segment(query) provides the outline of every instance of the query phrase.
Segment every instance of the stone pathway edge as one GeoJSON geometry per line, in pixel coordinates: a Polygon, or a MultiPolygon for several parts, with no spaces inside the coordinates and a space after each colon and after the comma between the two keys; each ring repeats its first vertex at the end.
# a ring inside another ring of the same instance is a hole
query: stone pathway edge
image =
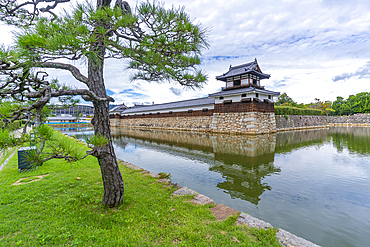
{"type": "Polygon", "coordinates": [[[3,162],[4,163],[0,165],[0,171],[2,171],[2,170],[9,161],[14,155],[18,149],[20,147],[16,147],[12,154],[8,156],[8,158],[3,162]]]}
{"type": "MultiPolygon", "coordinates": [[[[167,183],[178,189],[171,194],[175,196],[190,195],[195,195],[191,202],[198,205],[211,204],[216,205],[214,200],[193,190],[186,187],[181,187],[178,183],[173,183],[168,179],[160,179],[160,175],[156,173],[148,171],[135,165],[120,159],[116,159],[127,167],[132,169],[141,171],[141,173],[157,178],[159,182],[167,183]]],[[[320,246],[293,234],[280,228],[279,228],[276,236],[282,246],[289,247],[320,247],[320,246]]],[[[242,212],[237,219],[236,224],[239,225],[245,224],[250,227],[267,229],[273,227],[271,224],[247,214],[242,212]]],[[[221,204],[218,204],[215,208],[219,206],[224,208],[228,208],[231,213],[230,215],[240,211],[235,210],[221,204]]]]}

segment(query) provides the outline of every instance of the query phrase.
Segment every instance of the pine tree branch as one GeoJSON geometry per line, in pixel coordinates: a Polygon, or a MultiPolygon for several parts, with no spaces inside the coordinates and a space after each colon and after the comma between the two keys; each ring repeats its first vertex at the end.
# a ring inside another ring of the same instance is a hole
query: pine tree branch
{"type": "Polygon", "coordinates": [[[82,74],[78,68],[72,65],[63,63],[55,62],[45,62],[35,67],[48,68],[50,68],[61,69],[70,71],[73,76],[79,81],[84,82],[82,83],[87,84],[88,82],[88,78],[82,74]]]}

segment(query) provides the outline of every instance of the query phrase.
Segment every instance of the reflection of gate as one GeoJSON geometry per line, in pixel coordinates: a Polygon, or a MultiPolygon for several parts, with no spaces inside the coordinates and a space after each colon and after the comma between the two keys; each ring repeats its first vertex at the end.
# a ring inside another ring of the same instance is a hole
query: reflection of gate
{"type": "Polygon", "coordinates": [[[271,134],[255,136],[219,134],[209,133],[167,130],[139,129],[130,129],[112,128],[112,139],[116,145],[127,144],[127,142],[133,142],[139,145],[154,149],[159,149],[163,152],[182,157],[186,157],[192,160],[196,159],[201,160],[207,159],[206,163],[210,164],[210,170],[221,174],[227,180],[216,185],[232,197],[243,199],[257,205],[263,192],[267,190],[272,190],[270,186],[262,182],[263,178],[273,173],[280,172],[280,168],[274,167],[274,154],[276,139],[275,134],[271,134]]]}

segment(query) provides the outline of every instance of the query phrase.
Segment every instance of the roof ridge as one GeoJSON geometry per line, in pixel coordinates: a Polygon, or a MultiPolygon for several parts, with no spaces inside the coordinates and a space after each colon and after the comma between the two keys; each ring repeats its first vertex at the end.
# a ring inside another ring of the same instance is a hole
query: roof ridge
{"type": "Polygon", "coordinates": [[[177,103],[182,102],[191,101],[200,99],[209,98],[208,96],[206,97],[202,97],[198,98],[190,99],[185,100],[177,101],[170,102],[157,104],[141,105],[143,107],[155,106],[169,104],[177,103]]]}
{"type": "Polygon", "coordinates": [[[239,65],[233,67],[232,65],[230,69],[230,70],[233,69],[241,68],[242,67],[249,66],[255,63],[257,64],[256,61],[253,61],[251,62],[239,65]]]}

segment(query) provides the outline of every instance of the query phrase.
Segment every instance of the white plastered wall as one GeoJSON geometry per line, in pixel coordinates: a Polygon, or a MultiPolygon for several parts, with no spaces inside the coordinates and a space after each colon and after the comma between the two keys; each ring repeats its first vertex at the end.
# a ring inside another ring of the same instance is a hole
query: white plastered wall
{"type": "Polygon", "coordinates": [[[152,113],[153,115],[158,113],[169,113],[170,111],[175,112],[186,112],[189,110],[197,111],[205,109],[212,110],[214,109],[214,104],[209,104],[211,105],[206,105],[194,106],[178,108],[170,108],[158,110],[146,111],[140,111],[129,113],[124,113],[123,111],[122,115],[139,115],[152,113]]]}

